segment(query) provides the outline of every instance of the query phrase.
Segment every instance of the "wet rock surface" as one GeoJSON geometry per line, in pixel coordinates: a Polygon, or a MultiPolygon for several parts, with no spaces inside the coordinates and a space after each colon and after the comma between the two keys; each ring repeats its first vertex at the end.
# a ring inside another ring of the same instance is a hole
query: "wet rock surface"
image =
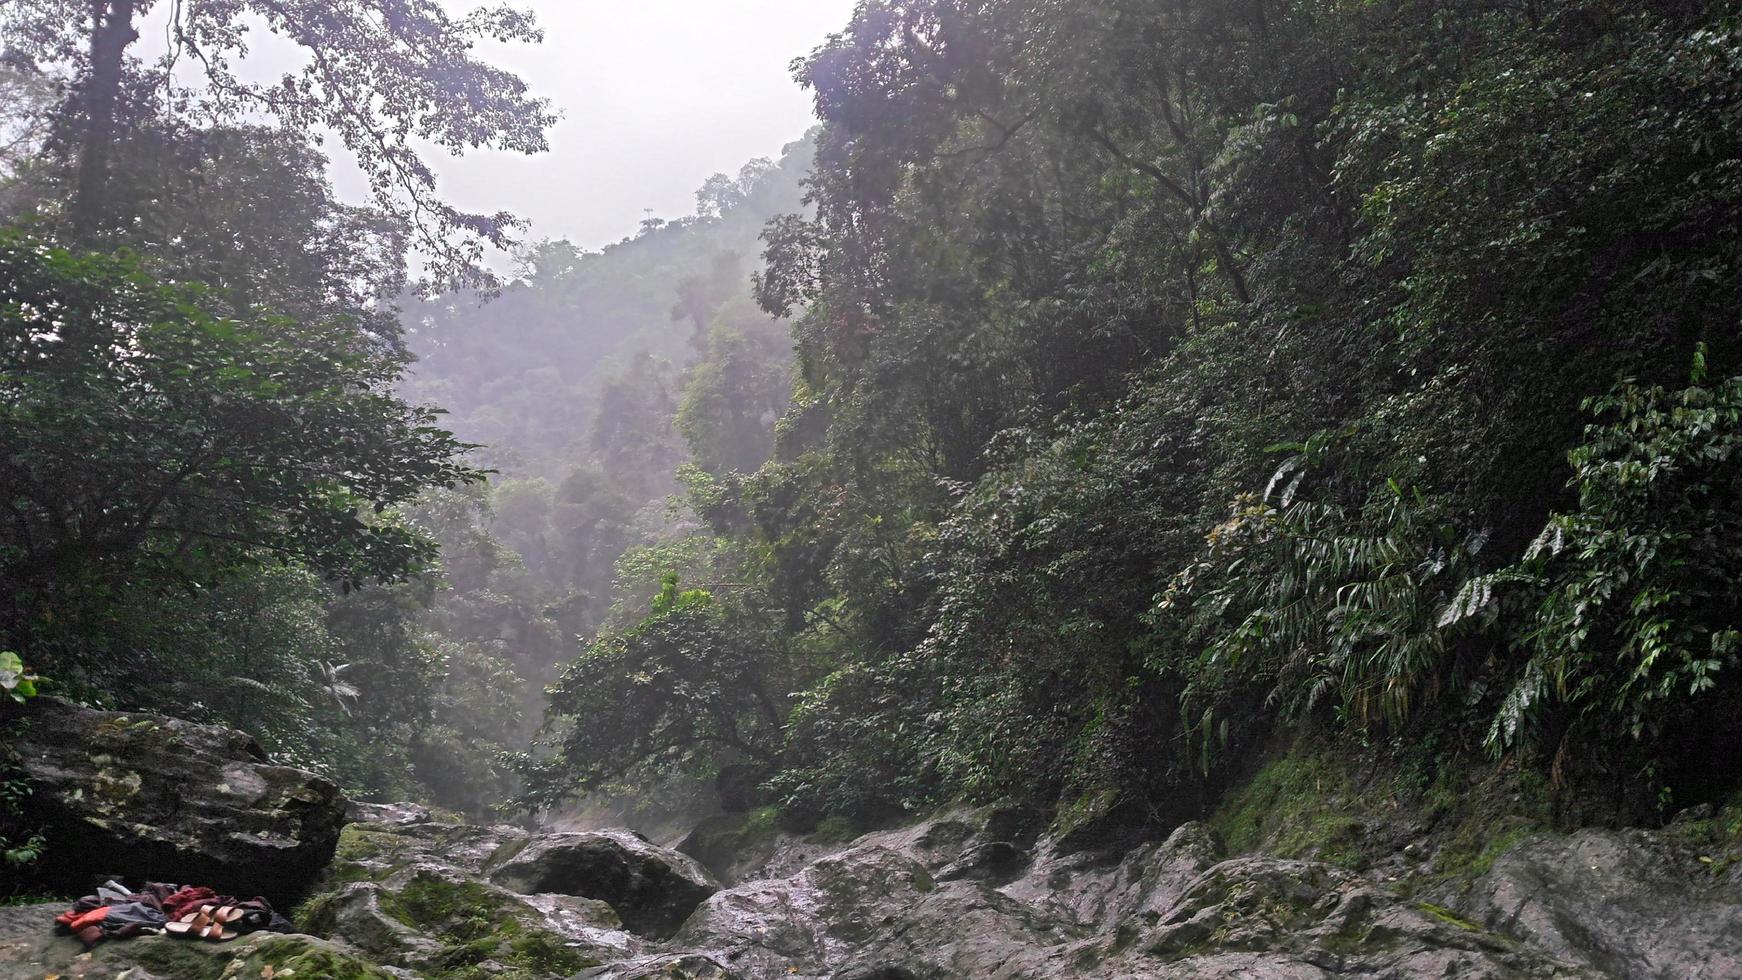
{"type": "Polygon", "coordinates": [[[709,954],[692,953],[642,957],[585,971],[573,980],[745,980],[745,975],[730,968],[709,954]]]}
{"type": "Polygon", "coordinates": [[[321,977],[424,977],[433,980],[682,980],[851,980],[1233,978],[1423,977],[1517,978],[1738,976],[1742,938],[1738,877],[1682,832],[1595,832],[1528,838],[1501,857],[1480,878],[1440,892],[1403,893],[1390,883],[1319,861],[1225,854],[1211,832],[1195,822],[1123,852],[1074,849],[1058,839],[1022,839],[987,812],[961,812],[836,844],[787,838],[763,844],[759,866],[739,862],[744,881],[722,889],[691,860],[628,833],[535,834],[516,827],[459,825],[386,807],[375,820],[348,826],[318,894],[298,910],[298,925],[314,936],[248,937],[227,950],[159,937],[106,944],[84,959],[78,942],[47,931],[56,906],[0,910],[0,977],[232,978],[299,955],[321,977]]]}
{"type": "Polygon", "coordinates": [[[656,846],[629,832],[591,832],[540,835],[529,840],[524,848],[492,868],[488,877],[499,885],[521,893],[559,893],[604,901],[616,910],[627,928],[638,933],[663,939],[678,929],[701,902],[720,889],[718,884],[699,863],[680,853],[656,846]]]}
{"type": "Polygon", "coordinates": [[[780,836],[774,831],[772,815],[759,823],[754,823],[741,814],[720,814],[703,819],[675,844],[674,849],[694,859],[719,881],[727,885],[736,884],[759,870],[764,870],[774,860],[782,842],[780,836]]]}
{"type": "Polygon", "coordinates": [[[373,823],[348,826],[321,892],[298,909],[298,926],[360,951],[374,961],[438,980],[493,976],[508,978],[567,977],[587,968],[643,955],[647,943],[624,928],[616,911],[606,902],[572,895],[518,892],[492,883],[488,871],[534,846],[540,837],[511,826],[478,826],[430,821],[426,823],[373,823]]]}
{"type": "Polygon", "coordinates": [[[43,862],[42,889],[82,895],[104,876],[119,875],[156,880],[208,884],[222,892],[264,896],[286,905],[320,874],[333,855],[345,817],[345,803],[334,784],[309,772],[272,764],[257,744],[243,732],[144,714],[95,711],[52,698],[38,698],[8,724],[7,740],[34,791],[25,802],[24,823],[52,829],[53,860],[43,862]]]}
{"type": "Polygon", "coordinates": [[[389,803],[381,804],[356,801],[349,801],[346,810],[346,818],[349,823],[379,824],[389,826],[409,826],[431,822],[433,818],[429,808],[413,803],[389,803]]]}
{"type": "Polygon", "coordinates": [[[1023,875],[999,884],[1009,853],[948,818],[901,832],[873,835],[786,878],[751,882],[717,893],[699,909],[672,941],[749,980],[790,976],[862,980],[938,980],[957,977],[1034,978],[1429,976],[1504,977],[1572,977],[1580,970],[1436,907],[1417,905],[1350,872],[1323,863],[1256,857],[1222,859],[1209,832],[1195,823],[1120,857],[1064,851],[1054,842],[1043,842],[1023,875]]]}
{"type": "Polygon", "coordinates": [[[1601,975],[1662,978],[1742,978],[1742,877],[1726,858],[1715,858],[1673,830],[1665,832],[1586,830],[1569,835],[1540,835],[1520,842],[1494,862],[1462,902],[1471,916],[1488,928],[1506,933],[1601,975]]]}

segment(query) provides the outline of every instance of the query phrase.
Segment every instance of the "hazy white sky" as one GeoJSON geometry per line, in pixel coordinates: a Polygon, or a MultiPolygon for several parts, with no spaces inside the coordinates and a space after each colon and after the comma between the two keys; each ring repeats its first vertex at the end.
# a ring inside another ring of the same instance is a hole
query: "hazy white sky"
{"type": "Polygon", "coordinates": [[[732,173],[754,156],[776,156],[783,145],[800,137],[814,121],[809,96],[791,80],[787,65],[848,23],[853,0],[516,0],[516,6],[533,8],[546,32],[545,44],[488,51],[493,61],[520,72],[537,93],[551,99],[565,115],[551,134],[552,152],[533,158],[487,152],[439,162],[444,193],[461,206],[487,211],[503,207],[534,221],[530,237],[566,237],[585,247],[598,247],[633,233],[647,208],[667,219],[691,212],[694,190],[715,171],[732,173]]]}
{"type": "MultiPolygon", "coordinates": [[[[517,72],[564,114],[550,135],[551,152],[535,157],[480,151],[456,160],[433,148],[426,157],[441,177],[440,192],[462,208],[486,213],[506,209],[532,221],[527,238],[565,238],[594,249],[633,234],[648,209],[666,219],[692,213],[695,190],[714,172],[732,173],[755,156],[776,157],[784,145],[801,137],[814,122],[810,96],[792,80],[788,66],[848,23],[855,0],[509,0],[514,6],[534,10],[547,38],[541,46],[483,44],[479,52],[492,62],[517,72]]],[[[252,56],[239,67],[243,76],[265,83],[300,64],[303,55],[289,43],[261,34],[250,38],[252,56]]],[[[368,187],[337,140],[327,141],[336,188],[345,199],[366,200],[368,187]]],[[[141,24],[141,40],[132,53],[150,59],[167,49],[168,4],[158,4],[141,24]]],[[[463,13],[484,0],[439,0],[446,8],[463,13]]]]}

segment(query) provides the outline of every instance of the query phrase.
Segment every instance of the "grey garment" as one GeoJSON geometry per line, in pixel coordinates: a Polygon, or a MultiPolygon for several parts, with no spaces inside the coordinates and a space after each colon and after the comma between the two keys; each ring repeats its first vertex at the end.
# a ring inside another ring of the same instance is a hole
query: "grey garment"
{"type": "Polygon", "coordinates": [[[112,905],[101,924],[106,935],[112,936],[125,932],[129,934],[146,929],[162,930],[168,920],[161,908],[147,902],[126,902],[112,905]]]}

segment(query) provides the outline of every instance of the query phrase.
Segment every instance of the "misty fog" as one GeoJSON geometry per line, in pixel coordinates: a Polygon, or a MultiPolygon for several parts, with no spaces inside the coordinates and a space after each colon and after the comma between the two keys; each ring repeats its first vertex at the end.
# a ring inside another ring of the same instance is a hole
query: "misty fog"
{"type": "Polygon", "coordinates": [[[1742,977],[1742,16],[1734,0],[45,0],[41,0],[0,0],[0,980],[591,980],[1742,977]]]}

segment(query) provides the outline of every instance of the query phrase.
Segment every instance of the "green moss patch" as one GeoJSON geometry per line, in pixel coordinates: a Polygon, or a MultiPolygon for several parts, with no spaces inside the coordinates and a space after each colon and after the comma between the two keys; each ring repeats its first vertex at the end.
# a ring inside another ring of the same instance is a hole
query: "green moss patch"
{"type": "Polygon", "coordinates": [[[1422,902],[1416,907],[1422,912],[1437,920],[1453,925],[1461,929],[1472,932],[1479,932],[1483,931],[1481,926],[1474,922],[1460,916],[1451,910],[1432,903],[1422,902]]]}
{"type": "Polygon", "coordinates": [[[328,980],[386,980],[391,976],[377,967],[324,944],[312,945],[305,937],[273,936],[258,941],[233,960],[226,974],[239,977],[261,977],[266,966],[271,966],[275,976],[318,977],[328,980]]]}
{"type": "MultiPolygon", "coordinates": [[[[419,873],[401,890],[383,893],[382,909],[407,926],[422,931],[437,929],[460,929],[467,922],[500,912],[505,902],[480,883],[465,881],[450,881],[432,873],[419,873]]],[[[476,939],[477,935],[461,935],[465,939],[476,939]]]]}
{"type": "Polygon", "coordinates": [[[383,881],[410,863],[410,854],[416,842],[387,829],[369,825],[351,824],[342,829],[333,860],[324,875],[323,887],[331,889],[347,884],[365,881],[383,881]]]}
{"type": "Polygon", "coordinates": [[[1495,860],[1524,838],[1553,826],[1552,806],[1546,779],[1532,771],[1509,768],[1493,770],[1473,782],[1467,770],[1446,767],[1422,797],[1425,817],[1435,825],[1439,846],[1435,856],[1434,874],[1439,878],[1477,878],[1489,871],[1495,860]]]}
{"type": "Polygon", "coordinates": [[[490,975],[504,980],[569,975],[598,963],[568,946],[565,938],[536,925],[528,908],[478,882],[450,880],[434,873],[418,873],[401,890],[382,892],[381,910],[403,924],[438,941],[446,948],[436,969],[424,971],[434,980],[466,980],[475,975],[490,975]],[[507,967],[506,971],[477,972],[487,962],[507,967]]]}
{"type": "Polygon", "coordinates": [[[1104,819],[1113,811],[1120,798],[1119,792],[1113,788],[1105,788],[1098,791],[1083,794],[1061,809],[1055,817],[1053,831],[1058,838],[1067,838],[1104,819]]]}
{"type": "Polygon", "coordinates": [[[818,844],[836,844],[849,842],[861,835],[857,825],[849,819],[839,816],[830,816],[820,821],[807,839],[818,844]]]}
{"type": "Polygon", "coordinates": [[[135,942],[128,950],[130,957],[149,970],[181,980],[225,980],[262,977],[269,971],[273,976],[317,980],[391,980],[392,975],[378,967],[323,942],[303,935],[255,935],[223,945],[194,941],[165,939],[135,942]]]}
{"type": "Polygon", "coordinates": [[[1513,816],[1506,816],[1499,825],[1485,825],[1479,820],[1468,820],[1460,822],[1438,854],[1436,869],[1438,877],[1477,878],[1487,873],[1495,861],[1520,841],[1538,831],[1540,827],[1532,821],[1513,816]]]}
{"type": "Polygon", "coordinates": [[[1697,852],[1698,860],[1705,865],[1713,877],[1721,876],[1742,861],[1742,794],[1738,794],[1709,816],[1697,819],[1679,818],[1668,828],[1670,832],[1680,837],[1697,852]]]}
{"type": "Polygon", "coordinates": [[[404,838],[390,831],[366,825],[350,824],[343,828],[335,854],[335,861],[361,861],[378,859],[396,854],[408,845],[404,838]]]}
{"type": "Polygon", "coordinates": [[[1345,769],[1328,753],[1320,753],[1297,746],[1270,761],[1245,784],[1228,795],[1209,823],[1233,853],[1264,852],[1287,858],[1314,858],[1349,869],[1361,864],[1362,813],[1368,812],[1372,801],[1360,800],[1345,769]]]}
{"type": "Polygon", "coordinates": [[[1430,882],[1479,877],[1522,838],[1554,827],[1554,810],[1546,780],[1535,771],[1512,765],[1496,766],[1481,758],[1459,758],[1437,752],[1431,744],[1394,744],[1390,749],[1356,744],[1349,739],[1303,739],[1272,755],[1264,766],[1226,795],[1209,823],[1233,853],[1264,853],[1282,857],[1315,859],[1354,870],[1391,858],[1412,831],[1419,833],[1419,875],[1404,883],[1405,890],[1430,882]]]}

